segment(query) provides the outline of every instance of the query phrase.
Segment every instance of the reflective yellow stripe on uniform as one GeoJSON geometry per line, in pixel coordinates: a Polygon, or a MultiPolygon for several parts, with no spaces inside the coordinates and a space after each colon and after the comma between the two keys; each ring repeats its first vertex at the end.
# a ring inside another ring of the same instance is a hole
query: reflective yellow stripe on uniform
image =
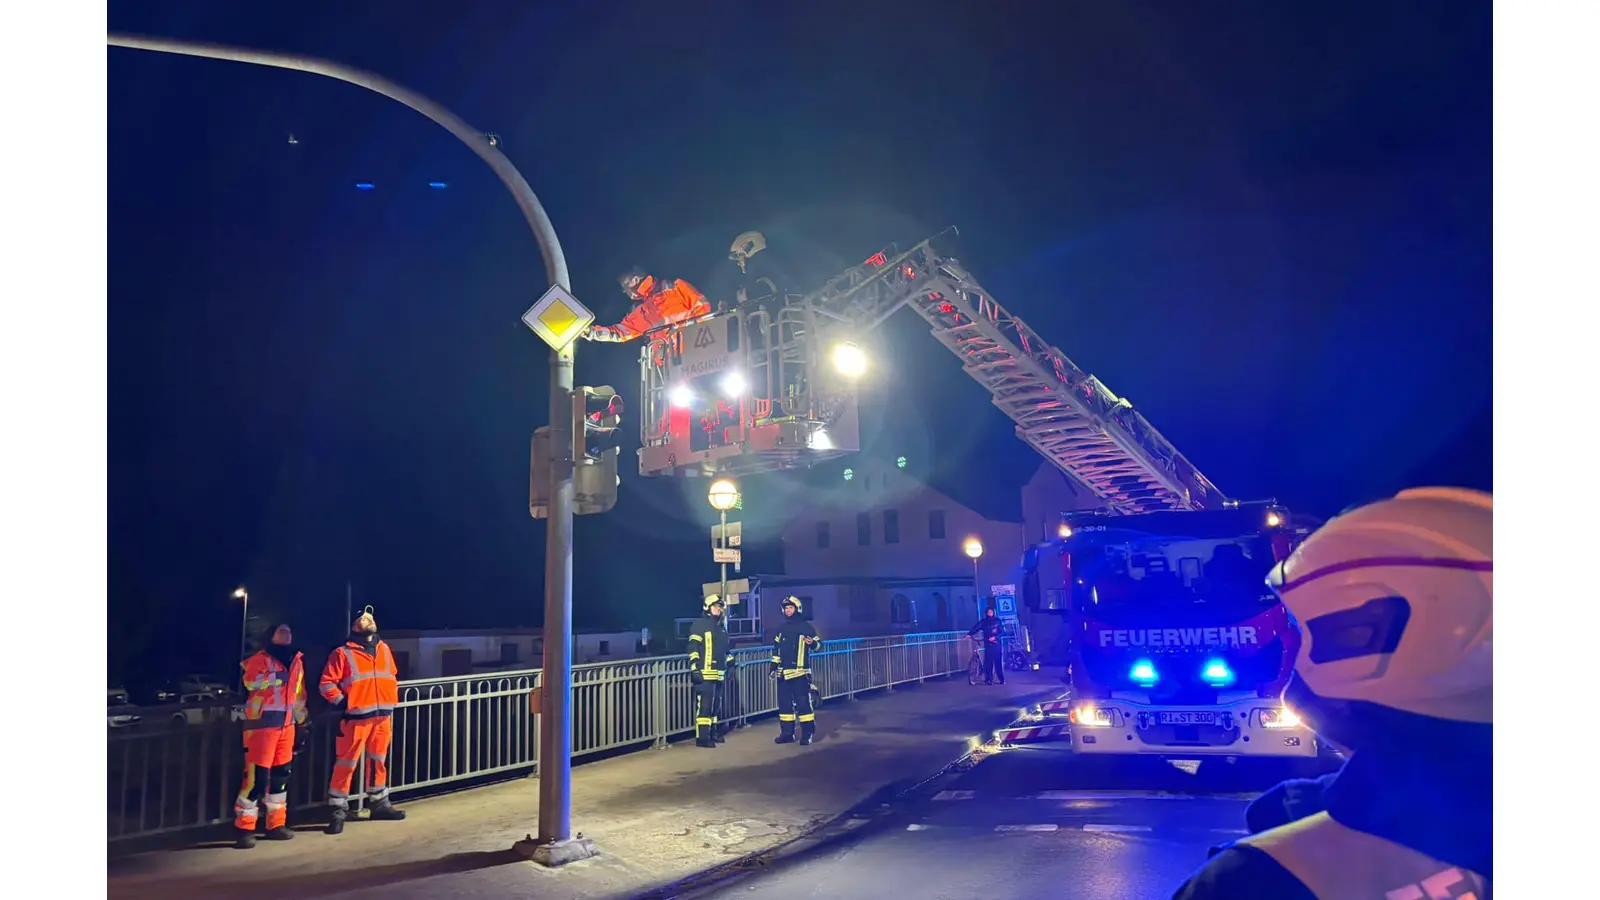
{"type": "Polygon", "coordinates": [[[1489,900],[1489,881],[1475,872],[1450,865],[1399,844],[1342,825],[1325,812],[1243,839],[1238,843],[1264,851],[1310,889],[1315,896],[1329,900],[1382,897],[1386,900],[1429,900],[1434,897],[1455,900],[1489,900]]]}

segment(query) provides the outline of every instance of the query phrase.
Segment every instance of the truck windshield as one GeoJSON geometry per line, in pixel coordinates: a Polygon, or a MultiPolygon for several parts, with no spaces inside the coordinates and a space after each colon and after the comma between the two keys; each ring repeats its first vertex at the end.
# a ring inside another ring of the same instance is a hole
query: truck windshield
{"type": "Polygon", "coordinates": [[[1251,614],[1278,602],[1263,582],[1274,561],[1269,540],[1255,535],[1232,539],[1202,539],[1163,537],[1147,537],[1071,553],[1074,606],[1082,610],[1112,612],[1136,609],[1202,608],[1231,614],[1251,614]]]}

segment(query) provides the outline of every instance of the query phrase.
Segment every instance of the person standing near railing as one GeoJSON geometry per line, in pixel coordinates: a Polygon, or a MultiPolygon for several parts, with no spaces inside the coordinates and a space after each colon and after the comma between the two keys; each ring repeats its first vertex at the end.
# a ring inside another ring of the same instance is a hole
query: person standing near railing
{"type": "Polygon", "coordinates": [[[723,598],[709,594],[703,601],[704,614],[694,621],[688,640],[688,647],[696,729],[696,746],[711,749],[726,738],[718,731],[718,718],[722,702],[724,675],[733,665],[733,656],[730,638],[721,621],[724,609],[723,598]]]}
{"type": "Polygon", "coordinates": [[[241,663],[244,689],[248,692],[243,727],[245,774],[234,807],[238,849],[249,849],[255,846],[259,803],[266,808],[265,836],[271,840],[289,840],[294,834],[287,826],[287,789],[293,757],[302,744],[307,717],[303,656],[294,646],[291,626],[280,622],[264,633],[259,650],[241,663]]]}
{"type": "Polygon", "coordinates": [[[780,733],[774,742],[780,744],[796,742],[796,725],[799,730],[798,743],[804,747],[813,743],[815,731],[815,715],[812,705],[810,672],[808,655],[811,648],[821,642],[812,622],[800,615],[802,603],[798,597],[788,596],[780,603],[784,620],[774,637],[771,676],[777,683],[777,705],[780,733]]]}
{"type": "Polygon", "coordinates": [[[333,813],[326,833],[334,835],[341,833],[348,815],[348,797],[356,770],[365,756],[366,766],[366,793],[371,805],[372,820],[402,820],[406,813],[394,808],[388,794],[387,754],[392,740],[392,715],[398,704],[398,669],[389,646],[379,638],[372,607],[368,605],[356,618],[346,642],[330,653],[319,683],[322,697],[342,712],[328,799],[333,813]]]}
{"type": "Polygon", "coordinates": [[[985,608],[984,617],[966,633],[970,637],[977,636],[983,649],[983,668],[986,685],[993,685],[997,679],[1002,686],[1005,682],[1003,659],[1004,622],[996,615],[996,609],[991,605],[985,608]]]}

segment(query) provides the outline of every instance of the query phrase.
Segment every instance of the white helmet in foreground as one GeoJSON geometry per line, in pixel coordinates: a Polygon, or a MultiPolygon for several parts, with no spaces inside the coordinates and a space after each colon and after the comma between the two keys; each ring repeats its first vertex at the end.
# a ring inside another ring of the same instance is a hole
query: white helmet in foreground
{"type": "Polygon", "coordinates": [[[1358,714],[1367,703],[1430,720],[1467,725],[1492,725],[1493,495],[1473,490],[1435,487],[1403,491],[1390,499],[1363,506],[1329,520],[1269,574],[1267,581],[1300,625],[1303,641],[1286,699],[1320,726],[1339,716],[1332,708],[1358,714]]]}

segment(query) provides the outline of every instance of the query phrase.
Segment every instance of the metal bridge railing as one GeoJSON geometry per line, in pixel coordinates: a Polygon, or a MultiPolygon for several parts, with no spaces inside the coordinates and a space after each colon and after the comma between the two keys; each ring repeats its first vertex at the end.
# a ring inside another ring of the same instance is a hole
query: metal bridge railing
{"type": "MultiPolygon", "coordinates": [[[[538,718],[532,711],[541,671],[534,669],[449,679],[402,682],[388,762],[390,790],[404,794],[449,786],[463,787],[538,771],[538,718]]],[[[154,722],[108,731],[108,840],[113,844],[173,834],[229,823],[244,764],[240,724],[225,721],[193,726],[154,722]]],[[[687,656],[677,655],[573,667],[573,757],[655,746],[694,730],[687,656]]],[[[961,632],[938,632],[826,641],[811,657],[813,683],[825,700],[965,671],[970,648],[961,632]]],[[[776,711],[776,688],[769,675],[771,645],[737,650],[735,674],[728,681],[723,719],[746,719],[776,711]]],[[[295,761],[289,791],[297,810],[325,806],[338,716],[314,718],[307,748],[295,761]]],[[[354,785],[364,785],[365,771],[359,771],[354,785]]]]}

